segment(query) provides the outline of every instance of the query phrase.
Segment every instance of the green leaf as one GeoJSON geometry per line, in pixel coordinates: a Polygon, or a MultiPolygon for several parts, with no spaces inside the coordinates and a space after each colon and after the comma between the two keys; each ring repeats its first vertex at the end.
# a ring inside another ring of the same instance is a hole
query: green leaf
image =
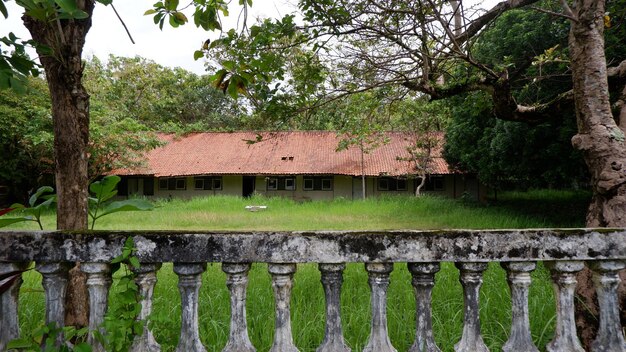
{"type": "Polygon", "coordinates": [[[222,84],[228,73],[229,72],[223,69],[218,70],[212,77],[211,75],[211,79],[214,83],[214,85],[216,88],[220,88],[222,84]]]}
{"type": "Polygon", "coordinates": [[[52,187],[48,186],[41,186],[29,199],[29,206],[34,207],[36,202],[42,194],[47,193],[51,193],[54,191],[52,187]]]}
{"type": "Polygon", "coordinates": [[[176,28],[180,25],[179,24],[175,16],[171,15],[169,17],[169,21],[170,25],[174,28],[176,28]]]}
{"type": "Polygon", "coordinates": [[[8,18],[8,13],[6,7],[3,2],[4,1],[0,1],[0,13],[6,18],[8,18]]]}
{"type": "Polygon", "coordinates": [[[165,0],[164,5],[166,9],[172,11],[176,10],[179,4],[179,0],[165,0]]]}
{"type": "Polygon", "coordinates": [[[144,16],[149,15],[151,15],[156,13],[158,12],[154,9],[151,9],[147,10],[144,14],[144,16]]]}
{"type": "Polygon", "coordinates": [[[231,78],[229,83],[227,89],[228,94],[234,99],[237,99],[238,95],[238,84],[240,81],[240,77],[234,74],[231,78]]]}
{"type": "Polygon", "coordinates": [[[25,87],[22,79],[19,79],[23,77],[21,76],[16,77],[18,78],[11,76],[8,77],[9,82],[9,86],[16,92],[19,94],[23,94],[27,91],[25,87]]]}
{"type": "Polygon", "coordinates": [[[74,346],[74,352],[92,352],[92,348],[88,343],[84,342],[82,343],[80,343],[74,346]]]}
{"type": "Polygon", "coordinates": [[[222,62],[221,61],[222,66],[228,70],[232,72],[233,71],[235,71],[236,64],[234,61],[230,60],[226,60],[222,62]]]}
{"type": "Polygon", "coordinates": [[[20,339],[15,339],[10,341],[6,346],[6,349],[9,350],[18,349],[22,349],[33,348],[33,344],[32,342],[22,338],[18,338],[20,339]]]}
{"type": "Polygon", "coordinates": [[[105,206],[101,213],[98,215],[99,217],[113,213],[124,211],[148,211],[153,209],[154,205],[150,202],[144,199],[127,199],[129,200],[116,201],[109,204],[105,206]]]}
{"type": "Polygon", "coordinates": [[[94,195],[99,201],[101,203],[113,197],[117,194],[116,185],[120,182],[121,178],[116,175],[108,175],[103,178],[99,181],[93,182],[89,187],[90,192],[94,194],[94,195]]]}
{"type": "Polygon", "coordinates": [[[12,224],[32,220],[29,218],[24,217],[22,218],[0,218],[0,228],[8,226],[12,224]]]}
{"type": "Polygon", "coordinates": [[[129,263],[133,268],[138,269],[140,267],[140,263],[137,257],[136,257],[133,256],[128,258],[129,262],[129,263]]]}
{"type": "Polygon", "coordinates": [[[25,75],[28,75],[33,67],[34,66],[34,62],[28,59],[21,56],[15,54],[10,57],[6,58],[7,60],[11,65],[16,70],[25,75]]]}
{"type": "Polygon", "coordinates": [[[184,13],[180,12],[177,12],[173,14],[173,15],[179,24],[184,24],[188,22],[188,18],[186,17],[184,13]]]}
{"type": "Polygon", "coordinates": [[[84,11],[80,10],[75,10],[77,11],[73,11],[70,15],[75,19],[85,19],[89,17],[88,13],[84,11]]]}
{"type": "Polygon", "coordinates": [[[194,60],[197,60],[203,57],[204,55],[204,53],[202,51],[198,50],[197,49],[194,53],[194,60]]]}
{"type": "Polygon", "coordinates": [[[72,13],[77,10],[78,10],[75,0],[55,0],[55,2],[61,9],[62,10],[67,13],[72,13]]]}

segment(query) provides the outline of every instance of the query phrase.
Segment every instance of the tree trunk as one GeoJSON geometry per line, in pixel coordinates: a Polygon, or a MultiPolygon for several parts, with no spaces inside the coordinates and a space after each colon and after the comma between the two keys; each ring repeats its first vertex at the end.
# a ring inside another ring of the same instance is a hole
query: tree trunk
{"type": "Polygon", "coordinates": [[[421,190],[424,185],[425,185],[426,179],[426,175],[420,175],[420,181],[419,185],[416,188],[415,195],[416,197],[420,197],[421,195],[421,190]]]}
{"type": "MultiPolygon", "coordinates": [[[[574,9],[577,21],[572,21],[569,39],[569,43],[578,129],[578,134],[572,138],[573,145],[582,152],[589,169],[593,186],[593,198],[587,214],[587,227],[626,227],[626,148],[623,131],[617,126],[611,112],[603,38],[605,5],[604,1],[592,0],[577,0],[574,9]]],[[[577,322],[585,347],[589,348],[597,329],[597,300],[588,269],[579,276],[578,292],[588,309],[584,309],[579,303],[577,322]]],[[[621,282],[620,295],[623,307],[625,298],[624,281],[621,282]]]]}
{"type": "MultiPolygon", "coordinates": [[[[50,48],[52,53],[38,49],[41,63],[44,68],[52,102],[52,111],[54,130],[54,146],[57,201],[57,230],[82,230],[88,227],[88,202],[87,145],[89,137],[89,96],[82,84],[83,66],[81,57],[86,35],[91,26],[91,17],[95,4],[92,0],[82,1],[78,0],[77,5],[90,16],[84,20],[51,20],[43,22],[26,15],[22,18],[34,40],[50,48]]],[[[86,287],[86,278],[78,268],[71,270],[66,303],[66,325],[86,326],[88,322],[88,297],[86,287]]]]}
{"type": "Polygon", "coordinates": [[[365,166],[364,156],[365,154],[364,147],[361,143],[361,171],[362,191],[362,199],[365,200],[366,198],[366,185],[365,166]]]}

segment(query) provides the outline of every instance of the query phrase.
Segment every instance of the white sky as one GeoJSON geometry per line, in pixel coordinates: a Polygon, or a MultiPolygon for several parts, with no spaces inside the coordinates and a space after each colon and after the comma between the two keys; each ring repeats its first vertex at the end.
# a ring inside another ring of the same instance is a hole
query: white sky
{"type": "MultiPolygon", "coordinates": [[[[187,24],[178,28],[172,28],[166,23],[161,31],[153,22],[152,16],[143,16],[144,12],[157,0],[117,0],[113,2],[118,12],[126,24],[136,43],[132,44],[123,27],[111,8],[98,4],[94,12],[93,24],[87,36],[83,57],[96,56],[103,60],[107,58],[109,54],[132,57],[136,55],[151,59],[162,65],[172,67],[180,67],[199,74],[204,74],[204,58],[194,62],[193,55],[194,51],[199,49],[207,38],[216,39],[220,33],[206,32],[192,23],[187,24]]],[[[294,7],[289,5],[296,0],[254,0],[248,19],[249,26],[258,17],[273,17],[282,16],[292,12],[294,7]]],[[[21,22],[22,8],[16,5],[13,0],[6,3],[9,13],[9,18],[5,19],[0,16],[0,37],[12,32],[22,39],[29,39],[30,35],[21,22]]],[[[225,30],[236,26],[239,12],[238,2],[233,0],[229,15],[224,26],[225,30]]],[[[485,5],[494,5],[498,0],[485,0],[485,5]]],[[[469,2],[477,2],[478,0],[465,1],[469,2]]]]}
{"type": "MultiPolygon", "coordinates": [[[[219,36],[219,32],[207,32],[193,24],[193,19],[189,16],[191,22],[177,28],[173,28],[166,23],[162,31],[154,24],[152,16],[143,16],[144,12],[149,9],[156,0],[115,0],[113,4],[126,24],[136,44],[132,44],[123,27],[110,6],[97,5],[94,11],[93,24],[87,36],[83,57],[96,56],[103,60],[107,58],[109,54],[132,57],[137,55],[151,59],[162,65],[172,67],[180,67],[199,74],[205,73],[203,59],[194,62],[193,53],[209,38],[214,39],[219,36]]],[[[21,20],[22,8],[16,5],[14,1],[10,1],[6,3],[9,13],[9,19],[4,19],[0,14],[0,37],[12,32],[22,39],[30,39],[30,34],[23,25],[21,20]]],[[[248,19],[248,25],[254,22],[257,17],[270,17],[276,14],[284,15],[291,12],[287,0],[254,0],[248,19]]],[[[236,1],[232,1],[230,17],[226,18],[225,29],[236,27],[239,8],[236,1]]]]}

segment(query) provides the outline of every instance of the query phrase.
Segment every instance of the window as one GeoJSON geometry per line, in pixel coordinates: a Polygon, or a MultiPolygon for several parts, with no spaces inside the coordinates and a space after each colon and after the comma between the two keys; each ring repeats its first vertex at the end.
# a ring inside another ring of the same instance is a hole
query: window
{"type": "Polygon", "coordinates": [[[332,191],[333,187],[333,180],[332,176],[305,176],[303,180],[304,184],[303,189],[306,191],[322,190],[325,191],[332,191]]]}
{"type": "Polygon", "coordinates": [[[407,191],[407,181],[404,179],[391,178],[388,177],[384,178],[378,178],[378,191],[407,191]]]}
{"type": "Polygon", "coordinates": [[[160,178],[158,182],[159,186],[159,190],[186,190],[186,178],[160,178]]]}
{"type": "Polygon", "coordinates": [[[222,190],[222,176],[203,176],[201,177],[194,177],[194,189],[199,190],[222,190]]]}
{"type": "Polygon", "coordinates": [[[291,177],[270,177],[266,178],[266,190],[269,191],[283,190],[287,190],[291,191],[296,190],[296,182],[295,178],[290,176],[291,177]]]}
{"type": "Polygon", "coordinates": [[[269,178],[267,184],[267,190],[277,190],[278,188],[278,179],[276,178],[269,178]]]}
{"type": "Polygon", "coordinates": [[[427,191],[443,191],[445,187],[443,186],[445,185],[443,176],[428,176],[426,182],[423,188],[427,191]]]}

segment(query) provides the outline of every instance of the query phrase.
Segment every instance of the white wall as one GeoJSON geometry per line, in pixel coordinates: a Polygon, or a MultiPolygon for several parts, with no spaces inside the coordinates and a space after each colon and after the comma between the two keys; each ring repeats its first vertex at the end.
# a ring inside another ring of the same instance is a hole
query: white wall
{"type": "MultiPolygon", "coordinates": [[[[357,177],[337,175],[333,177],[333,191],[303,191],[304,176],[298,175],[296,179],[296,189],[292,191],[267,191],[266,176],[256,176],[255,183],[255,192],[268,196],[278,196],[291,198],[297,201],[320,200],[329,200],[337,198],[354,199],[361,199],[361,178],[357,177]]],[[[186,199],[214,195],[227,195],[242,196],[243,176],[237,175],[222,176],[222,190],[194,190],[194,177],[185,177],[186,190],[159,190],[158,178],[154,182],[154,198],[182,198],[186,199]]],[[[453,175],[444,175],[444,189],[440,191],[423,191],[424,194],[437,195],[458,198],[466,191],[475,198],[483,198],[487,193],[487,188],[479,186],[475,176],[453,175]]],[[[366,182],[366,197],[396,194],[412,195],[416,184],[419,180],[411,179],[407,180],[407,191],[384,191],[378,190],[376,177],[367,177],[366,182]]],[[[129,194],[143,194],[145,181],[140,178],[129,178],[129,194]]]]}

